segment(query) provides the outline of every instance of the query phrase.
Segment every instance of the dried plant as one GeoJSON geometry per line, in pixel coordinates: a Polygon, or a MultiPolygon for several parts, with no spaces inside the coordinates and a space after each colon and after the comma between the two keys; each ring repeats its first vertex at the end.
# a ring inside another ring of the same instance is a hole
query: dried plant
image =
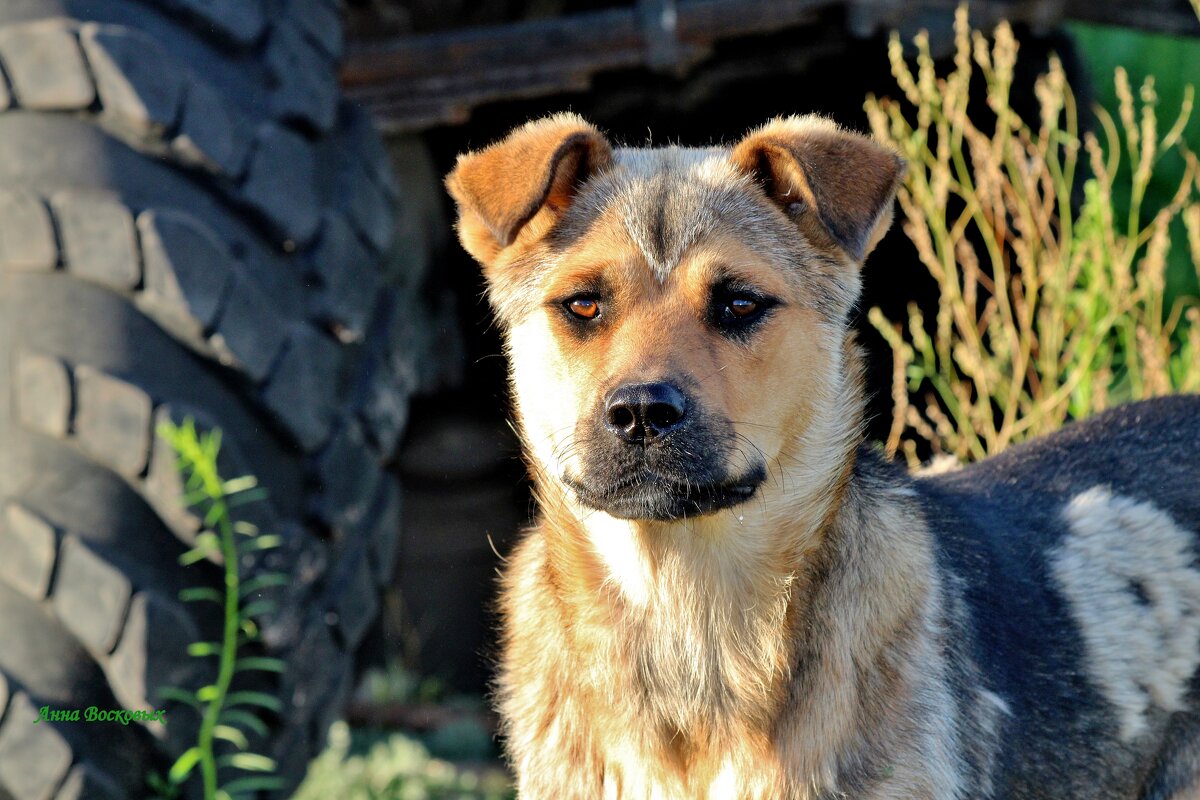
{"type": "Polygon", "coordinates": [[[1097,108],[1103,142],[1090,132],[1080,136],[1077,109],[1061,63],[1054,57],[1034,88],[1041,113],[1035,122],[1024,121],[1009,104],[1018,45],[1008,24],[999,24],[990,43],[980,32],[971,32],[964,6],[957,13],[954,69],[939,78],[924,35],[916,36],[916,73],[906,63],[899,38],[893,35],[889,50],[893,74],[908,104],[869,96],[866,107],[875,135],[905,155],[910,168],[899,195],[905,230],[940,290],[939,308],[931,326],[914,303],[904,323],[888,320],[877,307],[868,316],[892,348],[895,414],[886,447],[917,463],[919,440],[927,440],[933,451],[972,461],[1119,402],[1200,388],[1200,300],[1183,296],[1166,308],[1164,296],[1170,222],[1182,216],[1188,230],[1192,261],[1200,277],[1200,205],[1192,192],[1200,183],[1200,164],[1181,138],[1193,107],[1191,86],[1174,124],[1160,136],[1153,79],[1147,79],[1136,96],[1123,69],[1117,71],[1118,119],[1097,108]],[[1181,153],[1186,167],[1172,199],[1161,208],[1145,209],[1147,188],[1162,157],[1171,151],[1181,153]],[[1120,180],[1128,183],[1130,203],[1127,217],[1114,212],[1114,189],[1120,180]],[[985,88],[986,110],[970,102],[972,81],[985,88]]]}

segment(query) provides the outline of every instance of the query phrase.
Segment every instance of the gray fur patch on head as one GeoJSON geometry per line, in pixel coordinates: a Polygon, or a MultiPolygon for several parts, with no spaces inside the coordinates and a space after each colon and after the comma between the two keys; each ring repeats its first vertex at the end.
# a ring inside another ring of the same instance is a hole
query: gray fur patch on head
{"type": "Polygon", "coordinates": [[[1055,580],[1083,635],[1090,677],[1114,708],[1120,721],[1120,737],[1128,742],[1145,731],[1151,707],[1170,712],[1182,709],[1189,681],[1200,663],[1200,572],[1196,565],[1195,535],[1179,526],[1167,513],[1152,504],[1114,494],[1105,486],[1096,486],[1073,497],[1063,511],[1071,530],[1049,561],[1055,580]]]}
{"type": "Polygon", "coordinates": [[[672,269],[683,257],[689,247],[714,230],[722,219],[738,219],[756,226],[767,224],[762,211],[745,197],[744,179],[736,174],[723,151],[673,148],[621,151],[618,161],[625,169],[623,179],[614,183],[611,201],[625,228],[660,281],[664,281],[672,269]]]}

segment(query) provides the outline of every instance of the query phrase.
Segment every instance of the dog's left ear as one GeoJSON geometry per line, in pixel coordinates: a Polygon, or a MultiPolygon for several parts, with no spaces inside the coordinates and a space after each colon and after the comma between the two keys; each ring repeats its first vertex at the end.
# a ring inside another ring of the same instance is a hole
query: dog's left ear
{"type": "Polygon", "coordinates": [[[457,229],[464,248],[486,268],[490,266],[501,252],[522,238],[541,236],[560,217],[574,199],[580,185],[590,176],[607,168],[612,162],[612,147],[595,127],[576,114],[562,113],[531,122],[513,131],[504,139],[480,151],[460,155],[456,166],[446,179],[446,186],[457,204],[459,213],[457,229]]]}
{"type": "Polygon", "coordinates": [[[750,133],[732,149],[732,159],[737,168],[756,179],[769,197],[793,218],[808,211],[814,212],[826,233],[856,261],[861,263],[887,231],[892,219],[892,200],[905,169],[904,161],[896,154],[861,135],[845,131],[829,120],[817,116],[793,117],[777,119],[750,133]]]}

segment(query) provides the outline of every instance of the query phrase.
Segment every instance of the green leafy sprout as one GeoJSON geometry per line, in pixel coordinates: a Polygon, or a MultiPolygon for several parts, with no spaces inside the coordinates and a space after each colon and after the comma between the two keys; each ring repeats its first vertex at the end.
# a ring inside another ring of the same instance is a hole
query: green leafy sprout
{"type": "Polygon", "coordinates": [[[173,799],[197,767],[202,779],[205,800],[238,800],[263,790],[280,790],[286,782],[272,774],[277,766],[271,758],[249,751],[248,733],[266,736],[269,728],[255,712],[258,708],[280,713],[283,705],[277,697],[261,691],[232,691],[236,673],[253,670],[281,673],[285,663],[277,658],[239,655],[242,647],[261,638],[255,617],[273,611],[274,603],[269,600],[244,601],[267,588],[287,583],[286,575],[266,571],[244,581],[238,566],[244,554],[276,547],[282,542],[278,535],[261,533],[256,527],[231,515],[234,508],[263,500],[267,495],[252,475],[223,480],[217,465],[223,436],[219,428],[199,433],[193,419],[187,417],[181,424],[163,423],[157,433],[174,449],[185,488],[184,503],[202,514],[203,525],[193,547],[178,559],[185,567],[208,559],[224,567],[223,589],[201,585],[181,590],[180,599],[186,602],[212,602],[223,609],[222,640],[194,642],[187,650],[192,657],[217,660],[216,680],[193,691],[170,687],[159,690],[162,697],[192,706],[202,715],[196,743],[183,752],[170,767],[165,779],[155,773],[148,777],[149,785],[161,796],[173,799]],[[253,773],[222,785],[218,780],[221,767],[253,773]],[[232,746],[233,752],[218,755],[218,740],[232,746]]]}

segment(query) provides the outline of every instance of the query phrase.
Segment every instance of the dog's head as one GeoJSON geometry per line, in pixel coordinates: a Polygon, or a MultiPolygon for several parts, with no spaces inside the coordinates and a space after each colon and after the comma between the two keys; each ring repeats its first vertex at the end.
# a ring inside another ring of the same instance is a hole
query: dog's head
{"type": "Polygon", "coordinates": [[[836,412],[848,313],[858,296],[860,264],[890,224],[892,197],[904,166],[894,154],[821,118],[780,118],[751,133],[731,149],[616,149],[591,125],[575,115],[559,115],[528,124],[485,150],[463,155],[446,181],[459,209],[458,233],[465,248],[483,265],[492,303],[506,332],[518,415],[536,470],[566,485],[583,505],[623,518],[663,520],[716,512],[753,497],[771,470],[822,435],[813,420],[836,412]]]}

